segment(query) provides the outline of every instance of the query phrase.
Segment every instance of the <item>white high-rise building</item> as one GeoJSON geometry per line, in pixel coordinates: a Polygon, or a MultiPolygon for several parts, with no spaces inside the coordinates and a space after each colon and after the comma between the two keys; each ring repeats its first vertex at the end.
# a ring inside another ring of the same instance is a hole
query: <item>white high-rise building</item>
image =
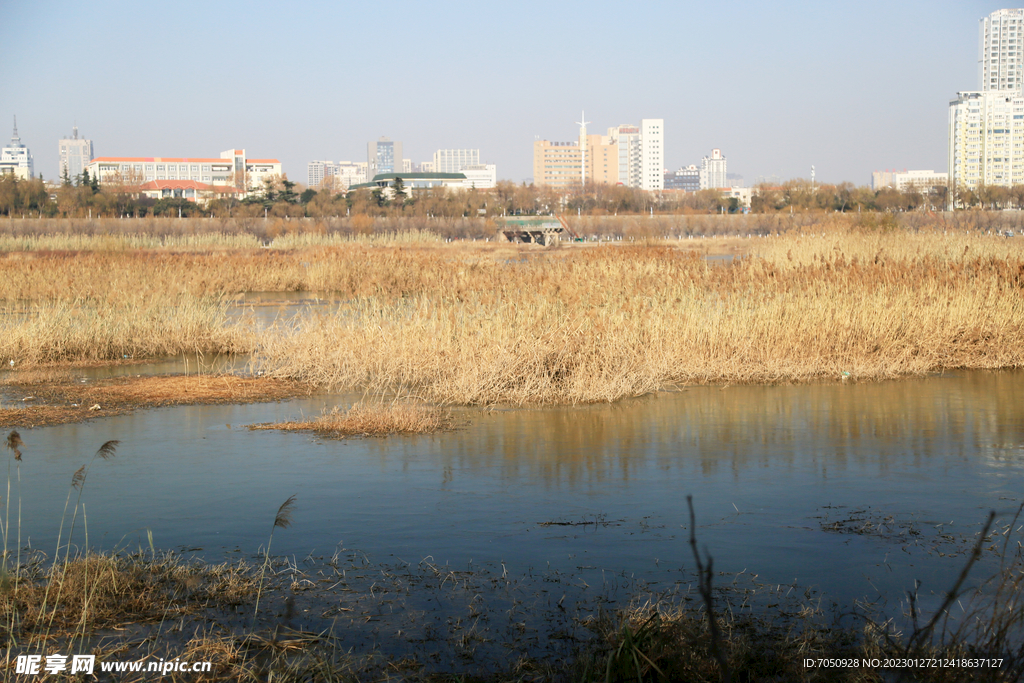
{"type": "Polygon", "coordinates": [[[357,162],[341,161],[336,163],[328,161],[310,161],[307,166],[307,186],[314,189],[322,186],[326,180],[331,180],[330,186],[337,191],[345,191],[350,186],[366,182],[367,162],[357,162]]]}
{"type": "Polygon", "coordinates": [[[60,177],[73,181],[76,177],[80,176],[82,172],[93,159],[93,147],[91,141],[79,138],[77,126],[74,126],[72,138],[65,138],[59,141],[59,157],[60,177]]]}
{"type": "Polygon", "coordinates": [[[16,118],[15,116],[13,132],[10,144],[0,149],[0,174],[13,174],[16,178],[25,179],[31,179],[34,175],[32,154],[21,141],[17,131],[16,118]]]}
{"type": "Polygon", "coordinates": [[[950,101],[948,147],[949,179],[951,188],[976,188],[979,184],[988,185],[1010,186],[1024,183],[1024,96],[1019,92],[990,90],[986,92],[959,92],[956,100],[950,101]]]}
{"type": "Polygon", "coordinates": [[[327,175],[327,170],[328,166],[333,166],[333,162],[329,161],[321,161],[315,160],[307,163],[307,187],[315,189],[321,185],[327,175]]]}
{"type": "Polygon", "coordinates": [[[721,150],[717,148],[712,150],[711,157],[702,157],[700,171],[700,189],[712,189],[727,188],[731,186],[727,177],[727,163],[726,158],[722,155],[721,150]]]}
{"type": "Polygon", "coordinates": [[[1024,67],[1024,9],[1000,9],[979,21],[979,47],[978,70],[981,91],[1020,91],[1024,85],[1022,67],[1024,67]]]}
{"type": "Polygon", "coordinates": [[[434,172],[453,173],[461,172],[465,166],[476,166],[480,165],[480,156],[479,149],[449,149],[447,150],[437,150],[433,156],[434,172]]]}
{"type": "Polygon", "coordinates": [[[649,191],[662,191],[664,187],[664,119],[642,119],[640,127],[641,159],[641,169],[640,188],[649,191]]]}

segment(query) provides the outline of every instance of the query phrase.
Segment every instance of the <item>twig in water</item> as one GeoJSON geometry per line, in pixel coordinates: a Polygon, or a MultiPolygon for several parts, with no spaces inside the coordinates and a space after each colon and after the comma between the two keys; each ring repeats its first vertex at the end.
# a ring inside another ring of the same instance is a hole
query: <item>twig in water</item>
{"type": "Polygon", "coordinates": [[[695,514],[691,495],[687,495],[690,518],[690,537],[689,541],[696,563],[698,571],[698,583],[699,591],[707,609],[710,631],[712,653],[719,665],[723,683],[729,683],[731,679],[728,663],[722,645],[721,636],[714,610],[712,590],[713,559],[708,553],[706,568],[702,561],[697,546],[695,531],[695,514]]]}

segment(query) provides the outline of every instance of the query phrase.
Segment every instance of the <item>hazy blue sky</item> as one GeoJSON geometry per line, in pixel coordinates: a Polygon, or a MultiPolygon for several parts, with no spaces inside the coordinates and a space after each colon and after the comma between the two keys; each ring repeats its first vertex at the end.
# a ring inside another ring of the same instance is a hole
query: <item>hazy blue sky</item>
{"type": "Polygon", "coordinates": [[[0,0],[4,48],[0,63],[0,141],[6,141],[13,114],[38,171],[51,180],[58,174],[58,140],[76,124],[100,156],[217,156],[225,149],[243,146],[251,157],[277,157],[292,180],[305,182],[307,162],[314,159],[365,161],[367,142],[383,136],[402,141],[407,159],[429,161],[437,148],[480,148],[482,160],[497,164],[499,177],[520,181],[531,176],[533,139],[574,140],[582,108],[593,132],[646,118],[665,119],[665,160],[670,169],[697,162],[717,146],[749,184],[758,174],[806,178],[813,163],[820,181],[869,184],[871,170],[898,168],[946,170],[947,105],[957,91],[977,89],[978,19],[1006,5],[977,1],[749,2],[464,2],[387,0],[383,2],[192,2],[0,0]]]}

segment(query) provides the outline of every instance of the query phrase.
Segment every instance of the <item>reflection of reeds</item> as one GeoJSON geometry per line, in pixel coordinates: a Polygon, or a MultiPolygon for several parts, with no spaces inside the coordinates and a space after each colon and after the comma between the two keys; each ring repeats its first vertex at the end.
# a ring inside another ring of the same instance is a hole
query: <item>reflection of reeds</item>
{"type": "Polygon", "coordinates": [[[388,403],[373,403],[361,402],[344,411],[339,410],[337,406],[317,417],[306,420],[252,425],[248,428],[256,430],[265,429],[287,431],[312,431],[318,435],[333,438],[349,436],[385,436],[391,434],[425,434],[452,428],[453,421],[449,411],[421,404],[392,402],[388,403]]]}

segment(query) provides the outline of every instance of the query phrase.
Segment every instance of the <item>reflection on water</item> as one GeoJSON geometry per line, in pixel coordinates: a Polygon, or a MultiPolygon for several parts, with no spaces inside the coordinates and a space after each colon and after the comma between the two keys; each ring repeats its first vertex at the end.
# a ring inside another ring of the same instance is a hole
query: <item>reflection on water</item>
{"type": "MultiPolygon", "coordinates": [[[[609,405],[459,412],[469,426],[443,435],[321,442],[301,434],[249,432],[244,424],[316,414],[339,399],[325,396],[265,405],[168,408],[94,422],[26,431],[22,473],[24,530],[36,547],[51,551],[72,473],[108,438],[122,440],[116,459],[92,465],[85,493],[91,544],[106,547],[138,542],[150,528],[161,547],[199,547],[212,558],[235,548],[251,554],[264,542],[278,505],[293,493],[299,497],[294,526],[274,536],[275,551],[288,554],[329,553],[340,542],[384,561],[392,556],[414,562],[430,555],[437,563],[503,562],[514,571],[550,566],[599,577],[622,572],[664,585],[683,580],[691,564],[686,538],[686,494],[694,495],[702,541],[723,571],[749,570],[772,582],[816,585],[843,602],[880,592],[898,597],[919,578],[928,590],[941,591],[962,566],[963,557],[938,557],[935,528],[970,543],[990,507],[1009,518],[1019,504],[1024,480],[1024,372],[973,372],[897,382],[825,385],[701,387],[609,405]],[[820,526],[853,513],[891,516],[921,532],[915,538],[825,533],[820,526]]],[[[944,545],[941,552],[956,555],[955,546],[944,545]]]]}
{"type": "Polygon", "coordinates": [[[332,312],[346,300],[332,293],[318,292],[250,292],[242,294],[232,299],[232,306],[227,313],[230,321],[243,320],[249,321],[258,329],[264,329],[278,322],[290,322],[298,316],[312,312],[332,312]]]}

